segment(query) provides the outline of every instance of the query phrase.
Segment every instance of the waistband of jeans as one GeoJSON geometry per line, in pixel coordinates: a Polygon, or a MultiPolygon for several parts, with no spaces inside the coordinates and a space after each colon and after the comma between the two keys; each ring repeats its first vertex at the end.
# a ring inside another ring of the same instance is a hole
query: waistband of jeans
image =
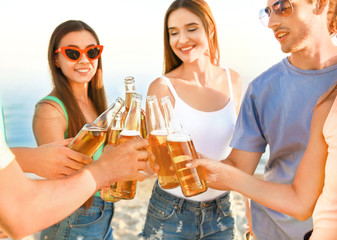
{"type": "MultiPolygon", "coordinates": [[[[107,202],[103,200],[99,197],[94,195],[93,197],[92,195],[93,201],[92,199],[92,204],[89,206],[102,207],[102,209],[112,208],[114,207],[114,203],[108,202],[107,202]]],[[[84,207],[84,206],[85,205],[81,206],[84,207]]]]}
{"type": "Polygon", "coordinates": [[[160,188],[160,187],[157,180],[154,186],[152,194],[155,194],[157,198],[159,198],[161,201],[166,202],[169,204],[179,205],[184,207],[185,208],[199,209],[210,207],[215,207],[229,201],[230,199],[230,192],[226,191],[223,195],[213,200],[200,202],[198,201],[187,200],[187,199],[177,197],[171,194],[166,192],[160,188]]]}

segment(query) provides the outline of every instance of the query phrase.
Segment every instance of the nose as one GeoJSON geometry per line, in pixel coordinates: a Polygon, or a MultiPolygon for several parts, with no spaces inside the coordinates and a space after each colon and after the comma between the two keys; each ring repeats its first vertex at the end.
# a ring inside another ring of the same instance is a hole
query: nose
{"type": "Polygon", "coordinates": [[[186,33],[184,32],[186,31],[181,31],[179,35],[179,43],[186,43],[188,41],[188,37],[186,33]]]}
{"type": "Polygon", "coordinates": [[[280,24],[279,20],[280,18],[276,13],[275,15],[274,11],[271,11],[268,22],[268,28],[269,28],[273,29],[274,27],[279,25],[280,24]]]}
{"type": "Polygon", "coordinates": [[[86,57],[85,53],[82,53],[80,57],[80,58],[79,62],[90,62],[88,58],[86,57]]]}

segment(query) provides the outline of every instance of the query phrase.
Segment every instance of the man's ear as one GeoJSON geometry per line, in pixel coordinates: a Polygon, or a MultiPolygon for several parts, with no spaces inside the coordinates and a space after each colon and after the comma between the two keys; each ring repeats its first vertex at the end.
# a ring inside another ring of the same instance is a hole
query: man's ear
{"type": "Polygon", "coordinates": [[[329,0],[316,0],[315,8],[314,9],[314,13],[318,15],[322,14],[322,13],[325,9],[326,6],[328,6],[329,0]]]}

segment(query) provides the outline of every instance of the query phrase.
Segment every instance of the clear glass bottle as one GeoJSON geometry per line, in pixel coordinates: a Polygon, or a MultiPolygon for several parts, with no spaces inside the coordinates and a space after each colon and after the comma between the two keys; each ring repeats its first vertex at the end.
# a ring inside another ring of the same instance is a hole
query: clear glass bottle
{"type": "MultiPolygon", "coordinates": [[[[130,108],[132,98],[133,94],[136,94],[136,90],[135,81],[134,77],[130,76],[129,76],[124,79],[125,89],[125,109],[122,115],[122,120],[123,126],[124,126],[128,112],[130,108]]],[[[141,135],[144,139],[145,138],[147,137],[146,120],[145,112],[142,108],[141,110],[141,127],[140,129],[141,135]]]]}
{"type": "MultiPolygon", "coordinates": [[[[110,145],[117,146],[117,143],[118,137],[122,129],[121,112],[117,113],[112,123],[111,127],[108,131],[107,136],[107,145],[110,145]]],[[[120,200],[121,199],[113,197],[112,189],[114,188],[113,184],[117,184],[113,182],[112,186],[108,186],[104,187],[100,190],[100,196],[104,201],[111,202],[116,202],[120,200]]]]}
{"type": "Polygon", "coordinates": [[[172,162],[167,149],[166,140],[168,134],[165,126],[165,122],[160,109],[156,96],[147,96],[146,101],[146,111],[147,127],[149,135],[148,134],[148,139],[150,146],[151,151],[155,157],[155,163],[159,165],[158,181],[162,188],[167,189],[175,188],[179,186],[179,182],[175,175],[175,171],[170,169],[172,162]]]}
{"type": "MultiPolygon", "coordinates": [[[[141,104],[142,96],[139,94],[134,94],[132,98],[131,104],[123,128],[122,132],[118,135],[117,145],[120,145],[131,140],[138,139],[142,139],[140,131],[141,125],[141,104]]],[[[119,182],[111,184],[113,197],[123,199],[133,199],[135,195],[136,191],[137,181],[129,181],[119,182]]]]}
{"type": "Polygon", "coordinates": [[[124,100],[118,97],[113,104],[111,104],[109,108],[105,111],[92,123],[86,123],[80,131],[71,142],[68,147],[74,150],[82,153],[88,155],[86,156],[92,157],[97,150],[99,149],[106,139],[106,134],[115,116],[121,109],[124,105],[124,100]]]}
{"type": "Polygon", "coordinates": [[[184,196],[189,197],[197,195],[207,190],[207,184],[204,172],[200,167],[188,169],[185,164],[189,162],[193,159],[198,159],[199,157],[196,151],[192,140],[190,136],[182,127],[179,121],[176,116],[168,96],[167,96],[160,99],[161,104],[163,109],[165,120],[166,125],[168,133],[167,140],[167,144],[170,156],[178,178],[184,196]]]}

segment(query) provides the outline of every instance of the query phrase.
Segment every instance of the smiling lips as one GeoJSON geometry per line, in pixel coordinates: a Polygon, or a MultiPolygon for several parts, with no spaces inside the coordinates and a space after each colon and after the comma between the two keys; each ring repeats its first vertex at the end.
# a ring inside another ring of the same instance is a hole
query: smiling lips
{"type": "Polygon", "coordinates": [[[191,51],[189,50],[191,50],[195,47],[193,46],[186,46],[188,47],[184,47],[180,48],[180,51],[183,53],[187,53],[191,51]]]}
{"type": "Polygon", "coordinates": [[[80,73],[86,73],[90,71],[90,69],[88,68],[84,68],[86,69],[76,69],[74,70],[80,73]]]}
{"type": "Polygon", "coordinates": [[[288,34],[288,33],[283,31],[279,31],[274,33],[276,39],[279,41],[283,40],[288,34]]]}

